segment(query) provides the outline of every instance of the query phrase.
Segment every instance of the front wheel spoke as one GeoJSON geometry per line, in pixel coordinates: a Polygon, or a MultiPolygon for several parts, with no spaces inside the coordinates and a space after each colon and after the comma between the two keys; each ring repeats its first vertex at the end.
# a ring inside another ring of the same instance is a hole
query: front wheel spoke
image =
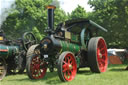
{"type": "Polygon", "coordinates": [[[65,71],[64,73],[64,77],[67,78],[67,75],[65,71]]]}
{"type": "Polygon", "coordinates": [[[65,61],[63,61],[64,64],[69,64],[65,61]]]}
{"type": "Polygon", "coordinates": [[[37,65],[36,64],[32,66],[32,69],[37,69],[37,65]]]}
{"type": "Polygon", "coordinates": [[[72,62],[71,61],[71,59],[68,59],[68,63],[72,62]]]}
{"type": "Polygon", "coordinates": [[[65,63],[63,66],[63,69],[65,69],[67,65],[65,63]]]}
{"type": "Polygon", "coordinates": [[[71,75],[70,72],[68,70],[68,76],[70,79],[71,75]]]}
{"type": "Polygon", "coordinates": [[[39,72],[38,69],[36,69],[36,73],[38,76],[39,72]]]}
{"type": "Polygon", "coordinates": [[[67,55],[64,59],[65,62],[67,62],[67,55]]]}
{"type": "Polygon", "coordinates": [[[73,67],[73,62],[71,62],[70,63],[73,67]]]}
{"type": "Polygon", "coordinates": [[[66,72],[68,70],[65,68],[64,67],[63,72],[66,72]]]}
{"type": "Polygon", "coordinates": [[[32,75],[35,75],[35,70],[34,69],[30,70],[32,71],[32,75]]]}

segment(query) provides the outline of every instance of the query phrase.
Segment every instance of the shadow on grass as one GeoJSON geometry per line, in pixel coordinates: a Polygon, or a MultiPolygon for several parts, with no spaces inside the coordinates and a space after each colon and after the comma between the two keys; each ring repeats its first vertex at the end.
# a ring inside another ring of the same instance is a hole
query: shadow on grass
{"type": "MultiPolygon", "coordinates": [[[[66,82],[62,82],[59,78],[58,75],[57,71],[54,72],[47,72],[44,78],[41,79],[38,79],[38,80],[31,80],[31,79],[29,79],[29,77],[27,76],[27,74],[21,74],[21,75],[24,75],[23,77],[20,78],[17,78],[17,79],[10,79],[8,81],[19,81],[19,82],[22,81],[22,82],[37,82],[38,83],[38,82],[44,82],[47,83],[48,85],[56,85],[57,84],[58,85],[59,84],[65,83],[66,84],[66,82]],[[25,77],[24,77],[25,76],[25,77]]],[[[90,70],[81,69],[81,70],[79,70],[79,72],[76,73],[81,75],[92,75],[93,73],[90,70]]],[[[18,76],[19,76],[19,75],[18,76]]]]}
{"type": "Polygon", "coordinates": [[[46,83],[50,85],[54,85],[63,83],[65,82],[63,82],[58,78],[59,79],[54,80],[56,79],[52,80],[47,80],[46,83]]]}
{"type": "Polygon", "coordinates": [[[76,73],[79,74],[81,74],[84,75],[82,74],[87,75],[92,75],[93,73],[89,70],[80,70],[76,73]]]}
{"type": "Polygon", "coordinates": [[[124,71],[128,71],[128,70],[127,70],[124,68],[125,69],[121,68],[115,68],[108,70],[110,71],[114,71],[119,72],[124,71]]]}
{"type": "MultiPolygon", "coordinates": [[[[28,77],[23,77],[15,79],[10,79],[7,81],[18,81],[21,82],[19,81],[25,82],[29,82],[27,81],[34,82],[40,82],[41,80],[41,82],[45,81],[46,83],[50,85],[53,84],[58,84],[63,83],[59,78],[57,72],[56,71],[54,72],[47,72],[45,76],[43,77],[45,78],[40,79],[32,80],[28,77]]],[[[27,76],[27,74],[20,74],[23,75],[27,76]]],[[[9,76],[11,76],[10,74],[9,76]]],[[[15,74],[15,76],[16,76],[16,75],[15,74]]]]}
{"type": "Polygon", "coordinates": [[[128,71],[128,70],[126,70],[126,66],[128,65],[125,64],[112,64],[114,65],[110,65],[108,66],[109,70],[110,71],[114,71],[119,72],[123,71],[128,71]]]}
{"type": "MultiPolygon", "coordinates": [[[[17,79],[15,80],[22,81],[28,80],[32,81],[45,80],[47,80],[47,78],[50,79],[57,76],[57,72],[47,72],[45,76],[43,77],[45,78],[34,80],[29,79],[29,77],[21,79],[17,79]]],[[[20,74],[23,75],[27,76],[27,74],[20,74]]],[[[7,76],[11,76],[13,75],[9,75],[7,76]]]]}
{"type": "MultiPolygon", "coordinates": [[[[47,82],[46,83],[50,85],[54,85],[63,83],[66,84],[68,82],[62,82],[59,78],[59,77],[55,79],[47,80],[47,82]]],[[[77,73],[77,74],[84,75],[92,75],[93,73],[89,70],[81,69],[83,70],[79,70],[77,73]]],[[[58,77],[57,71],[56,74],[58,77]]]]}

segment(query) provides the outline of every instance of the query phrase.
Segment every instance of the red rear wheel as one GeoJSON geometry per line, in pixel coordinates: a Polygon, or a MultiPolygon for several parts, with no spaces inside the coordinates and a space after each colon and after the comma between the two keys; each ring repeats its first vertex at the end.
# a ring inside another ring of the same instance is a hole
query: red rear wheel
{"type": "Polygon", "coordinates": [[[60,56],[58,62],[58,74],[61,81],[72,81],[75,77],[77,71],[77,67],[76,62],[74,55],[70,52],[63,52],[60,56]]]}
{"type": "Polygon", "coordinates": [[[89,42],[88,49],[88,61],[90,68],[92,72],[99,72],[100,73],[101,72],[105,72],[107,70],[108,62],[107,51],[107,47],[105,41],[102,37],[94,37],[96,38],[91,38],[89,42]]]}
{"type": "Polygon", "coordinates": [[[46,73],[47,69],[46,67],[46,63],[40,59],[41,58],[37,55],[34,55],[28,58],[27,67],[27,73],[30,79],[40,79],[44,77],[46,73]]]}

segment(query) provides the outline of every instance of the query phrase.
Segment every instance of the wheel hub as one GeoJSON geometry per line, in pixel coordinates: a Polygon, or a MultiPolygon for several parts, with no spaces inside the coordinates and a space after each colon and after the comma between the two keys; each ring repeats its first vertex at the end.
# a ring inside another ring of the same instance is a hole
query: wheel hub
{"type": "Polygon", "coordinates": [[[72,68],[73,68],[71,64],[68,64],[68,70],[72,70],[72,68]]]}
{"type": "Polygon", "coordinates": [[[102,57],[102,55],[100,51],[99,56],[101,59],[102,57]]]}
{"type": "Polygon", "coordinates": [[[98,51],[98,55],[101,60],[102,58],[102,54],[99,48],[98,51]]]}

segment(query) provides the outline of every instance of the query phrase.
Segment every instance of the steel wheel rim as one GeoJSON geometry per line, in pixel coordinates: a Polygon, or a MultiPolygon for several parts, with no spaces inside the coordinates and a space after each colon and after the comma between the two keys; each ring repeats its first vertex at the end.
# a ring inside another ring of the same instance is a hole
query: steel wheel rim
{"type": "Polygon", "coordinates": [[[64,58],[62,66],[62,70],[64,77],[66,81],[70,81],[74,79],[77,71],[77,67],[74,57],[71,53],[68,53],[64,58]]]}
{"type": "Polygon", "coordinates": [[[107,52],[107,48],[104,40],[102,39],[101,38],[98,42],[97,49],[97,57],[99,69],[101,72],[105,72],[107,68],[108,63],[107,52]]]}
{"type": "Polygon", "coordinates": [[[0,80],[2,80],[6,74],[6,69],[7,71],[6,64],[3,59],[0,58],[0,80]]]}
{"type": "Polygon", "coordinates": [[[38,56],[36,56],[32,58],[32,61],[30,65],[30,69],[32,74],[32,77],[35,79],[39,79],[44,77],[46,73],[47,69],[45,66],[47,64],[44,62],[42,62],[38,56]]]}

